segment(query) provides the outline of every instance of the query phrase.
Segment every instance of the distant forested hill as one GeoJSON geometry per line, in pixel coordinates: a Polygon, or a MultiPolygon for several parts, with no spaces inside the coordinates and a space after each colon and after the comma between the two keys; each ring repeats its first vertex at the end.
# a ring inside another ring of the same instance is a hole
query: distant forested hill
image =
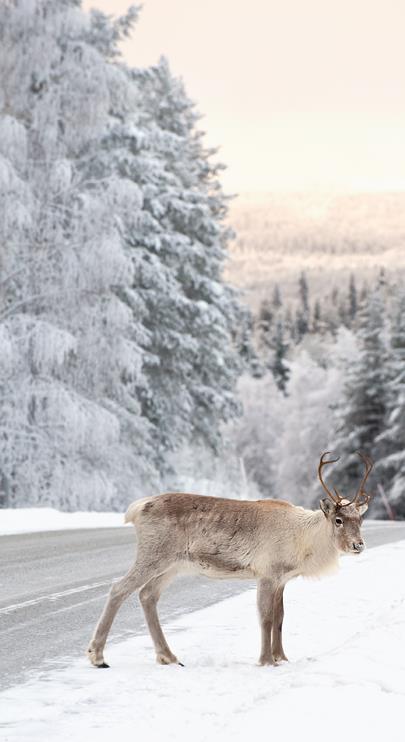
{"type": "Polygon", "coordinates": [[[231,246],[231,258],[227,267],[227,278],[234,284],[246,290],[246,299],[255,309],[275,280],[281,285],[287,298],[295,292],[297,276],[302,269],[306,272],[312,291],[322,296],[330,290],[330,281],[346,283],[350,273],[355,272],[359,280],[370,280],[383,267],[389,279],[405,271],[405,192],[342,195],[313,193],[303,194],[256,194],[242,195],[235,199],[230,210],[230,222],[237,235],[231,246]]]}

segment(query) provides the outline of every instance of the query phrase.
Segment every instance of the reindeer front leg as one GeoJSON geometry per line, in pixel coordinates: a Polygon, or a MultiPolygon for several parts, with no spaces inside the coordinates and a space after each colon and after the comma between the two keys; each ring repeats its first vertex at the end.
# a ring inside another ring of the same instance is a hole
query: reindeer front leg
{"type": "Polygon", "coordinates": [[[282,660],[288,661],[283,649],[282,642],[282,629],[284,614],[283,594],[284,590],[284,585],[277,588],[274,595],[273,608],[272,646],[272,653],[274,661],[278,662],[282,660]]]}
{"type": "Polygon", "coordinates": [[[272,649],[272,633],[274,608],[275,586],[271,580],[265,579],[258,580],[257,602],[261,627],[261,652],[259,660],[259,664],[264,665],[275,665],[272,649]]]}

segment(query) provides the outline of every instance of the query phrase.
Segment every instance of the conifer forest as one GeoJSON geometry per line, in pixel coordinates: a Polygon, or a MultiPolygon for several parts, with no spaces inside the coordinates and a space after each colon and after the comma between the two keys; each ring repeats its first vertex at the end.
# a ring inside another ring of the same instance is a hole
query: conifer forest
{"type": "MultiPolygon", "coordinates": [[[[354,493],[363,467],[355,452],[366,451],[376,461],[369,487],[375,494],[370,512],[376,518],[405,518],[405,285],[401,272],[385,271],[375,260],[365,276],[357,269],[337,277],[323,269],[322,289],[298,263],[287,289],[275,265],[256,298],[233,279],[229,269],[237,249],[238,225],[232,216],[232,199],[221,187],[222,166],[217,152],[205,144],[199,111],[165,57],[149,68],[132,68],[123,61],[119,43],[129,35],[136,37],[139,8],[131,7],[125,16],[114,18],[97,11],[84,12],[80,0],[11,0],[0,5],[0,376],[0,507],[50,506],[63,510],[123,510],[131,500],[170,488],[228,497],[281,498],[313,508],[321,497],[315,470],[321,453],[327,450],[341,456],[337,485],[341,493],[354,493]]],[[[294,252],[281,235],[278,247],[294,267],[294,252]]],[[[341,235],[327,245],[332,254],[343,249],[341,235]]],[[[372,254],[373,235],[369,233],[363,250],[372,254]]],[[[261,252],[249,254],[260,273],[261,252]]],[[[311,237],[305,234],[305,248],[311,249],[311,237]]]]}

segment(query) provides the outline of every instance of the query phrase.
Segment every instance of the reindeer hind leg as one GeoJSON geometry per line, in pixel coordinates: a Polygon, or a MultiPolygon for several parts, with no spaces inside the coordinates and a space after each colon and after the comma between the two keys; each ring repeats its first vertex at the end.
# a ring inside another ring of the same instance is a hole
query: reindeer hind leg
{"type": "Polygon", "coordinates": [[[154,577],[161,575],[163,570],[170,568],[162,560],[139,558],[138,556],[136,563],[130,570],[125,577],[113,584],[102,613],[96,627],[91,641],[87,650],[87,654],[90,660],[93,665],[100,668],[109,667],[105,662],[103,652],[108,635],[115,617],[119,609],[123,603],[130,595],[148,582],[154,577]]]}
{"type": "Polygon", "coordinates": [[[157,610],[157,604],[163,590],[174,578],[178,570],[175,566],[158,576],[153,578],[140,589],[139,596],[140,600],[148,627],[155,647],[157,662],[161,664],[168,664],[175,663],[184,666],[171,651],[168,645],[161,626],[157,610]]]}

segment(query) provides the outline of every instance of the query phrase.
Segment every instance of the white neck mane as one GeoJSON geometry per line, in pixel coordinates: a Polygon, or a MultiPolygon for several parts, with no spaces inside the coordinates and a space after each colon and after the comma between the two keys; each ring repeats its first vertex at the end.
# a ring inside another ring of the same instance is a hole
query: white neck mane
{"type": "Polygon", "coordinates": [[[317,511],[312,511],[300,508],[299,519],[301,535],[302,535],[302,551],[300,555],[300,559],[302,566],[301,574],[306,577],[318,577],[337,571],[339,553],[333,541],[332,534],[332,525],[325,517],[321,510],[317,511]]]}

